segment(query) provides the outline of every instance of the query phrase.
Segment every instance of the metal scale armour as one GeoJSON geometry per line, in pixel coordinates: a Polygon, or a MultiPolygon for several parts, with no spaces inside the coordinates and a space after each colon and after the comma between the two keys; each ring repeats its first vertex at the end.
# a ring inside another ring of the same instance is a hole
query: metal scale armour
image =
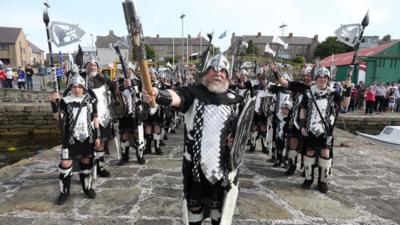
{"type": "Polygon", "coordinates": [[[201,147],[201,168],[206,178],[213,184],[223,178],[224,173],[221,164],[220,159],[221,155],[221,146],[220,146],[222,135],[223,130],[226,126],[226,122],[232,114],[230,106],[225,105],[204,105],[204,120],[202,132],[201,147]]]}
{"type": "Polygon", "coordinates": [[[95,88],[92,89],[96,96],[98,101],[97,106],[98,116],[100,124],[104,127],[107,127],[111,119],[110,104],[110,100],[108,96],[108,92],[106,86],[107,85],[102,85],[101,87],[95,88]]]}

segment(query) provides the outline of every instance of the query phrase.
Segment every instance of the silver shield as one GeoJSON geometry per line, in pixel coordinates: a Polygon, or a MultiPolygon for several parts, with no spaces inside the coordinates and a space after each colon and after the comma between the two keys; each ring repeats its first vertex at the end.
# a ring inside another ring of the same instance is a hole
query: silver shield
{"type": "Polygon", "coordinates": [[[246,149],[247,143],[250,133],[251,127],[251,123],[253,119],[255,108],[256,97],[253,97],[247,102],[240,115],[238,122],[236,126],[235,134],[232,147],[230,154],[230,162],[231,170],[235,170],[239,166],[243,159],[246,149]]]}

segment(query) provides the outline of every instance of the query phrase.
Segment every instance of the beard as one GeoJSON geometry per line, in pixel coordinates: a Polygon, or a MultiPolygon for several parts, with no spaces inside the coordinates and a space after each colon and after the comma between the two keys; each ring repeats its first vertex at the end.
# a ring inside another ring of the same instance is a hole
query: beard
{"type": "Polygon", "coordinates": [[[229,86],[229,80],[219,79],[219,82],[217,78],[217,80],[211,79],[206,76],[204,76],[202,82],[205,87],[211,92],[219,94],[227,91],[229,86]]]}
{"type": "Polygon", "coordinates": [[[95,77],[97,75],[97,71],[89,71],[88,75],[89,73],[89,77],[95,77]]]}

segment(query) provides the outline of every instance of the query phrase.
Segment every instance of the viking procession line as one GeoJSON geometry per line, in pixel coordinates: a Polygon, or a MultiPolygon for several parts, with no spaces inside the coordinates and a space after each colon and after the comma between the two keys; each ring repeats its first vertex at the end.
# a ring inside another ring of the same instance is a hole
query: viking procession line
{"type": "MultiPolygon", "coordinates": [[[[130,0],[122,2],[121,11],[124,15],[129,38],[126,43],[116,43],[109,46],[121,62],[121,75],[114,80],[103,77],[95,54],[85,60],[80,46],[75,58],[71,54],[66,89],[61,92],[53,58],[49,57],[54,91],[50,95],[53,116],[58,122],[61,135],[59,167],[59,191],[54,204],[62,205],[71,200],[72,178],[74,174],[78,175],[84,196],[91,201],[96,201],[97,194],[94,185],[97,180],[116,176],[108,169],[107,155],[119,159],[117,166],[123,166],[134,160],[142,166],[146,165],[146,155],[154,154],[161,155],[169,134],[174,134],[178,128],[184,130],[184,140],[182,147],[182,174],[183,182],[182,205],[182,220],[185,225],[201,225],[207,217],[213,225],[229,225],[233,223],[239,190],[240,167],[246,156],[256,151],[256,142],[261,143],[261,152],[269,156],[268,163],[282,172],[286,176],[304,176],[303,182],[298,184],[298,188],[314,189],[323,194],[329,194],[329,182],[334,159],[334,131],[341,109],[349,107],[351,94],[351,81],[364,31],[369,23],[368,11],[359,24],[343,25],[335,31],[338,40],[354,49],[354,54],[340,93],[336,91],[330,85],[334,75],[333,66],[328,70],[317,60],[312,64],[305,64],[296,75],[291,65],[281,63],[280,51],[289,47],[280,37],[274,36],[271,43],[280,46],[274,51],[268,43],[265,47],[265,61],[254,65],[254,71],[249,71],[244,65],[243,55],[249,45],[244,38],[238,38],[231,48],[223,53],[214,54],[212,46],[214,31],[207,34],[208,44],[201,53],[199,64],[189,69],[184,62],[164,68],[149,65],[146,55],[144,36],[146,24],[142,24],[137,12],[141,10],[130,0]],[[135,56],[131,59],[124,57],[120,49],[122,44],[133,47],[135,56]],[[257,81],[255,86],[250,77],[250,73],[254,73],[257,81]]],[[[48,12],[50,5],[45,3],[43,15],[50,57],[53,53],[52,44],[60,47],[77,43],[85,32],[75,24],[52,21],[48,12]]],[[[226,37],[226,31],[218,37],[226,37]]]]}

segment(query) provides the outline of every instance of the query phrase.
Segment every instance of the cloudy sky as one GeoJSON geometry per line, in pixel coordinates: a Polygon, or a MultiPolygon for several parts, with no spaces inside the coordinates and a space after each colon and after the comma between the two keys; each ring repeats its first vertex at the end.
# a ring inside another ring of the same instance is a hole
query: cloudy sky
{"type": "MultiPolygon", "coordinates": [[[[223,39],[215,38],[214,45],[220,46],[224,51],[229,45],[230,37],[233,31],[237,35],[256,35],[258,31],[265,35],[281,35],[282,31],[279,27],[282,23],[287,24],[283,34],[287,35],[290,31],[296,36],[303,36],[312,37],[317,33],[321,42],[328,36],[334,35],[334,31],[342,24],[360,23],[368,9],[370,13],[370,23],[366,30],[364,35],[377,35],[381,37],[389,33],[393,38],[400,39],[400,12],[400,0],[308,0],[304,1],[286,0],[273,1],[267,0],[135,0],[138,12],[142,22],[145,36],[154,36],[158,34],[162,37],[182,37],[182,21],[179,17],[183,12],[186,16],[184,20],[184,34],[195,36],[200,32],[204,34],[213,31],[217,37],[226,30],[228,36],[223,39]]],[[[78,24],[86,33],[79,44],[86,46],[90,46],[92,42],[91,33],[95,37],[99,35],[103,36],[108,34],[109,30],[113,30],[117,36],[128,35],[122,9],[122,0],[48,0],[50,20],[78,24]]],[[[3,15],[0,26],[23,28],[29,40],[47,52],[47,48],[45,28],[42,19],[44,0],[6,0],[1,0],[3,15]]],[[[52,47],[56,53],[59,49],[64,52],[74,51],[77,47],[77,43],[62,48],[52,47]]]]}

